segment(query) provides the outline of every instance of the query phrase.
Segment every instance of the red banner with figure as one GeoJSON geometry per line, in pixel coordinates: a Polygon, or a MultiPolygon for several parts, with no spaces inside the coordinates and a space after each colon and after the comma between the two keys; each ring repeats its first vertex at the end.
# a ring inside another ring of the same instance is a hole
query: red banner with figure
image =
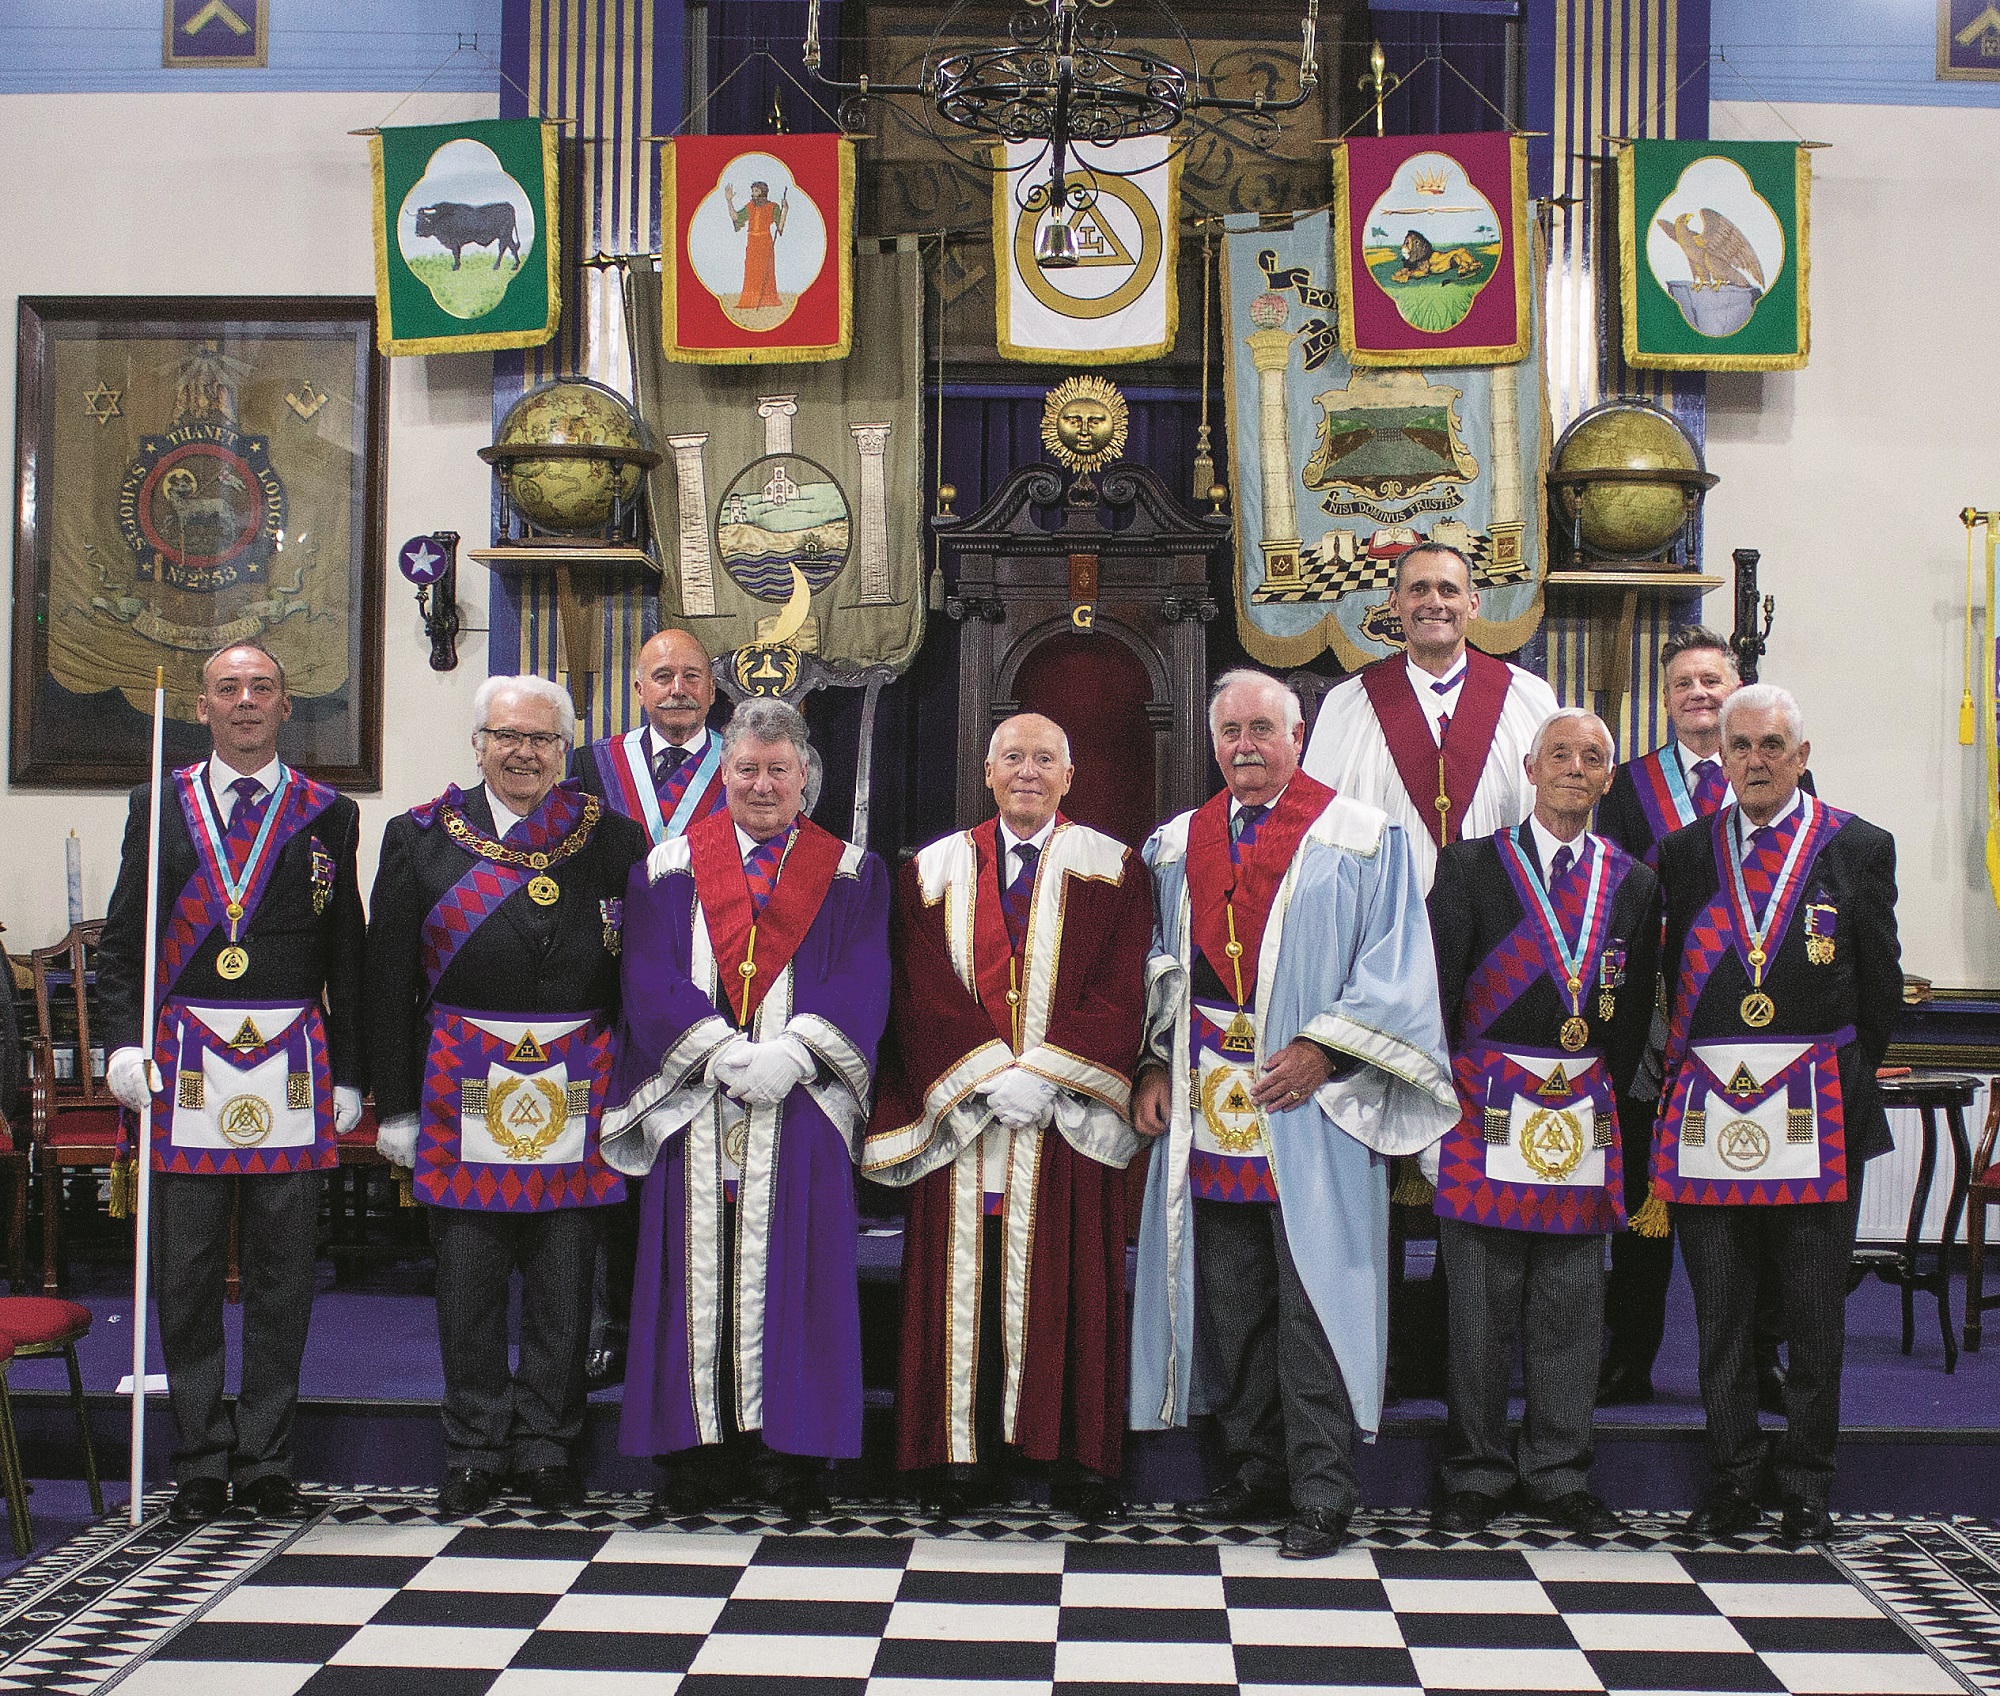
{"type": "Polygon", "coordinates": [[[835,134],[677,137],[662,149],[663,349],[669,360],[710,365],[823,361],[844,358],[850,346],[854,147],[835,134]]]}

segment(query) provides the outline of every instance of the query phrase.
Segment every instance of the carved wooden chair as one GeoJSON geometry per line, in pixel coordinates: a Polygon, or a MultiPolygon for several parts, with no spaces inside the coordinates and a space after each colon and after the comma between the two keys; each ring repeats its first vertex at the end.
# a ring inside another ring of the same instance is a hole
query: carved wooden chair
{"type": "Polygon", "coordinates": [[[42,1291],[52,1295],[58,1288],[59,1237],[65,1180],[77,1168],[110,1167],[117,1152],[119,1108],[103,1080],[104,1055],[91,1030],[97,953],[104,921],[76,924],[61,942],[31,952],[37,1031],[31,1043],[30,1088],[31,1132],[42,1228],[42,1291]]]}

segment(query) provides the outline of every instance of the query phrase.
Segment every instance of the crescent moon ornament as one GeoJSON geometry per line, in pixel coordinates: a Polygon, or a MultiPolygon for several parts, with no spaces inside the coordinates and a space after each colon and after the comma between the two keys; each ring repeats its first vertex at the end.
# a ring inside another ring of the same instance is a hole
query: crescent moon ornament
{"type": "Polygon", "coordinates": [[[791,594],[765,641],[774,645],[787,644],[804,625],[810,611],[811,585],[803,572],[795,563],[791,568],[793,585],[791,594]]]}

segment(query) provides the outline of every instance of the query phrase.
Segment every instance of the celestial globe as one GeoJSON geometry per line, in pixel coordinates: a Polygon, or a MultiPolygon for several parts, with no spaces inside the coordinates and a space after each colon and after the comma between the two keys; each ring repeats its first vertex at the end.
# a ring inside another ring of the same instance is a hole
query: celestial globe
{"type": "Polygon", "coordinates": [[[1646,401],[1620,399],[1603,403],[1578,417],[1557,445],[1549,481],[1566,524],[1576,526],[1586,551],[1594,555],[1631,560],[1657,557],[1672,544],[1692,515],[1700,494],[1716,480],[1703,470],[1699,449],[1676,417],[1646,401]],[[1619,471],[1641,473],[1629,481],[1602,474],[1619,471]]]}
{"type": "Polygon", "coordinates": [[[645,465],[658,459],[646,450],[640,422],[624,398],[606,386],[583,379],[563,379],[525,393],[504,415],[494,446],[480,453],[504,472],[512,505],[538,529],[561,536],[592,537],[602,532],[617,511],[629,506],[638,492],[645,465]],[[536,448],[607,449],[603,454],[575,451],[537,456],[536,448]]]}

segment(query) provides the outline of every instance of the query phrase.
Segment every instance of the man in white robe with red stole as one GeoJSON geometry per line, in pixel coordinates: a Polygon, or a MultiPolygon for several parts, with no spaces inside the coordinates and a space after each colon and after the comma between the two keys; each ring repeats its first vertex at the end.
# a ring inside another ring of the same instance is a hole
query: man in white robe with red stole
{"type": "Polygon", "coordinates": [[[283,764],[277,753],[278,731],[292,711],[281,664],[256,644],[238,644],[209,657],[196,710],[214,742],[211,759],[175,771],[160,802],[158,960],[144,959],[151,786],[132,792],[118,881],[110,898],[98,966],[100,1036],[109,1051],[106,1087],[133,1114],[144,1108],[153,1064],[154,1277],[162,1346],[179,1440],[172,1518],[181,1524],[212,1519],[234,1504],[269,1519],[305,1519],[321,1506],[293,1487],[291,1433],[313,1296],[320,1173],[338,1164],[337,1138],[361,1119],[361,906],[355,870],[359,817],[355,803],[283,764]],[[233,1209],[241,1208],[243,1351],[241,1389],[232,1409],[224,1403],[224,1280],[233,1209]],[[156,973],[156,1027],[140,1031],[146,972],[156,973]]]}
{"type": "Polygon", "coordinates": [[[687,1516],[748,1492],[799,1518],[825,1508],[827,1461],[858,1456],[862,1436],[855,1171],[889,997],[888,880],[880,860],[801,817],[809,754],[805,720],[785,702],[756,698],[739,704],[722,736],[728,810],[661,844],[633,875],[626,900],[623,1022],[605,1148],[613,1166],[645,1181],[620,1447],[662,1458],[661,1510],[687,1516]]]}
{"type": "Polygon", "coordinates": [[[1131,1420],[1135,1429],[1163,1429],[1214,1413],[1231,1470],[1222,1484],[1183,1512],[1230,1524],[1290,1515],[1280,1550],[1292,1559],[1325,1557],[1344,1543],[1358,1496],[1352,1453],[1356,1434],[1371,1440],[1380,1423],[1386,1351],[1389,1158],[1433,1144],[1456,1119],[1425,908],[1405,831],[1374,806],[1336,795],[1296,769],[1304,737],[1298,700],[1277,678],[1244,669],[1220,677],[1209,720],[1226,791],[1158,829],[1143,851],[1156,885],[1156,931],[1148,972],[1147,1054],[1134,1088],[1134,1128],[1155,1139],[1142,1217],[1133,1322],[1131,1420]]]}
{"type": "Polygon", "coordinates": [[[1534,801],[1522,766],[1537,728],[1559,703],[1544,679],[1467,646],[1465,629],[1481,604],[1464,555],[1443,544],[1421,543],[1401,555],[1390,605],[1405,632],[1406,656],[1384,658],[1343,681],[1324,697],[1304,759],[1303,771],[1344,796],[1378,806],[1406,830],[1422,889],[1431,887],[1438,848],[1449,842],[1484,836],[1524,820],[1534,801]]]}
{"type": "Polygon", "coordinates": [[[897,1398],[898,1466],[918,1473],[925,1504],[950,1514],[991,1500],[1000,1447],[1052,1464],[1051,1503],[1092,1519],[1116,1508],[1125,1412],[1126,1166],[1141,1145],[1125,1117],[1142,1031],[1152,918],[1150,878],[1133,850],[1058,813],[1073,776],[1067,735],[1045,716],[1021,713],[996,727],[984,770],[1000,816],[922,847],[900,874],[893,939],[892,1030],[862,1164],[876,1181],[912,1186],[902,1270],[902,1337],[897,1398]]]}
{"type": "Polygon", "coordinates": [[[1721,709],[1722,758],[1737,803],[1669,835],[1660,848],[1669,1008],[1663,1096],[1652,1148],[1652,1195],[1632,1226],[1644,1232],[1668,1203],[1693,1291],[1712,1483],[1686,1527],[1700,1536],[1731,1537],[1759,1523],[1766,1471],[1783,1504],[1782,1535],[1788,1542],[1824,1541],[1838,1534],[1827,1507],[1839,1432],[1845,1305],[1865,1162],[1893,1146],[1876,1075],[1902,1004],[1893,837],[1801,789],[1809,749],[1798,705],[1784,689],[1757,683],[1735,691],[1721,709]],[[1776,1268],[1788,1362],[1784,1430],[1772,1444],[1759,1429],[1753,1314],[1764,1268],[1776,1268]]]}
{"type": "Polygon", "coordinates": [[[1606,1239],[1626,1222],[1617,1105],[1641,1059],[1655,1004],[1660,918],[1655,875],[1587,826],[1615,768],[1612,733],[1594,713],[1572,707],[1552,715],[1539,731],[1527,765],[1537,804],[1526,824],[1444,848],[1428,904],[1462,1115],[1441,1144],[1421,1157],[1436,1188],[1439,1251],[1448,1272],[1447,1433],[1432,1530],[1455,1536],[1481,1531],[1517,1489],[1531,1511],[1576,1534],[1608,1533],[1620,1522],[1589,1486],[1606,1239]],[[1518,1338],[1526,1406],[1517,1441],[1509,1439],[1508,1400],[1518,1338]]]}

